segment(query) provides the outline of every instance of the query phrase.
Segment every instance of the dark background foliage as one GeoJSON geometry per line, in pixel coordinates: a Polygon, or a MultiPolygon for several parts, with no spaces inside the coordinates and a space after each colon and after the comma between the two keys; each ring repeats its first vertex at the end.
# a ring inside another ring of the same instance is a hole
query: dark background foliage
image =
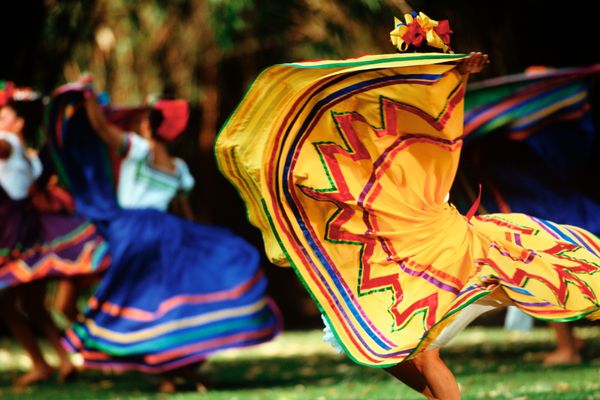
{"type": "MultiPolygon", "coordinates": [[[[556,2],[536,0],[477,1],[403,0],[104,0],[25,0],[5,3],[0,28],[2,43],[0,79],[13,81],[48,94],[57,86],[87,73],[92,74],[98,89],[107,92],[115,105],[139,104],[150,93],[167,93],[190,100],[195,111],[187,134],[174,150],[189,163],[199,183],[192,195],[192,203],[201,220],[230,227],[262,248],[261,236],[246,220],[244,206],[232,186],[218,173],[212,149],[217,132],[258,73],[270,64],[316,58],[340,58],[393,51],[389,39],[394,17],[411,10],[422,10],[434,19],[449,19],[453,31],[452,46],[456,52],[482,51],[488,53],[492,62],[475,80],[520,72],[532,65],[563,67],[590,65],[599,61],[597,22],[593,1],[556,2]]],[[[317,311],[291,270],[268,266],[272,293],[284,312],[289,327],[319,324],[317,311]]]]}

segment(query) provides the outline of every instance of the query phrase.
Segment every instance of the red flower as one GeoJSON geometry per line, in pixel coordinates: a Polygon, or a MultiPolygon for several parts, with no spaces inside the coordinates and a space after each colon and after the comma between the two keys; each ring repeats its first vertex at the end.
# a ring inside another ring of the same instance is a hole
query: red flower
{"type": "Polygon", "coordinates": [[[4,106],[12,97],[14,93],[14,86],[12,82],[4,82],[0,80],[0,106],[4,106]]]}
{"type": "Polygon", "coordinates": [[[409,45],[413,44],[412,45],[416,47],[420,46],[425,38],[425,33],[421,26],[414,19],[413,22],[407,25],[407,30],[401,38],[409,45]]]}
{"type": "Polygon", "coordinates": [[[435,28],[434,26],[434,30],[446,45],[450,44],[450,34],[453,33],[451,29],[450,28],[448,20],[440,20],[435,28]]]}

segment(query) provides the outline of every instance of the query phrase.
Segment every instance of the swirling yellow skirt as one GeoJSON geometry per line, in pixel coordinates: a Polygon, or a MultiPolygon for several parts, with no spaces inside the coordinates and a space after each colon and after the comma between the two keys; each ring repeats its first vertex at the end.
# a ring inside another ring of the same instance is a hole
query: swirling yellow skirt
{"type": "Polygon", "coordinates": [[[432,53],[370,56],[340,61],[320,61],[278,65],[268,68],[259,76],[222,130],[217,141],[216,153],[221,171],[237,187],[248,208],[249,220],[261,230],[269,260],[280,265],[291,265],[324,314],[348,356],[359,363],[380,368],[399,363],[427,347],[447,324],[468,305],[487,295],[510,302],[536,318],[559,321],[596,317],[599,305],[596,293],[600,293],[600,241],[584,230],[518,214],[463,216],[445,200],[457,171],[463,136],[463,101],[466,79],[454,67],[462,56],[432,53]]]}

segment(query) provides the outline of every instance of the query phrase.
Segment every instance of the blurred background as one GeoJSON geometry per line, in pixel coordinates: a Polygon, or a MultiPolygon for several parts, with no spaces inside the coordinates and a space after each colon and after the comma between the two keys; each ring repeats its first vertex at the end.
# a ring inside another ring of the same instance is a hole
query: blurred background
{"type": "MultiPolygon", "coordinates": [[[[191,101],[194,111],[188,133],[176,146],[175,153],[187,162],[198,183],[190,201],[203,222],[227,226],[262,248],[260,234],[247,221],[243,204],[234,189],[218,172],[213,155],[213,144],[220,128],[260,71],[272,64],[310,59],[354,57],[365,54],[394,52],[389,39],[394,17],[413,10],[422,11],[434,19],[448,19],[453,32],[452,45],[455,52],[481,51],[490,54],[491,64],[475,80],[522,72],[528,66],[569,67],[590,65],[599,61],[598,36],[594,1],[551,2],[535,0],[476,1],[338,0],[29,0],[3,4],[3,20],[0,29],[2,40],[0,80],[12,80],[19,86],[29,86],[47,95],[60,84],[74,80],[87,73],[93,76],[97,90],[105,91],[115,105],[138,105],[150,94],[168,94],[191,101]]],[[[265,265],[271,280],[270,291],[282,310],[287,328],[313,327],[321,324],[318,312],[291,269],[265,265]]]]}

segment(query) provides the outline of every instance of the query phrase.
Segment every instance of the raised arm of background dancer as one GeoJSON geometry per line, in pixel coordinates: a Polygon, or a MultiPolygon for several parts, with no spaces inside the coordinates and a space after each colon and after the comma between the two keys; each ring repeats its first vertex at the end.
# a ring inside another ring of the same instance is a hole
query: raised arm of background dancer
{"type": "Polygon", "coordinates": [[[12,148],[11,144],[7,141],[3,139],[0,139],[0,159],[5,159],[9,158],[12,152],[12,148]]]}
{"type": "Polygon", "coordinates": [[[456,69],[462,74],[467,74],[476,73],[480,72],[487,63],[489,63],[489,59],[488,55],[480,52],[471,52],[468,56],[460,61],[456,69]]]}
{"type": "Polygon", "coordinates": [[[103,111],[97,101],[94,95],[86,96],[85,103],[85,108],[90,122],[92,126],[98,134],[113,150],[118,151],[122,143],[124,133],[117,127],[109,122],[106,118],[103,111]]]}

